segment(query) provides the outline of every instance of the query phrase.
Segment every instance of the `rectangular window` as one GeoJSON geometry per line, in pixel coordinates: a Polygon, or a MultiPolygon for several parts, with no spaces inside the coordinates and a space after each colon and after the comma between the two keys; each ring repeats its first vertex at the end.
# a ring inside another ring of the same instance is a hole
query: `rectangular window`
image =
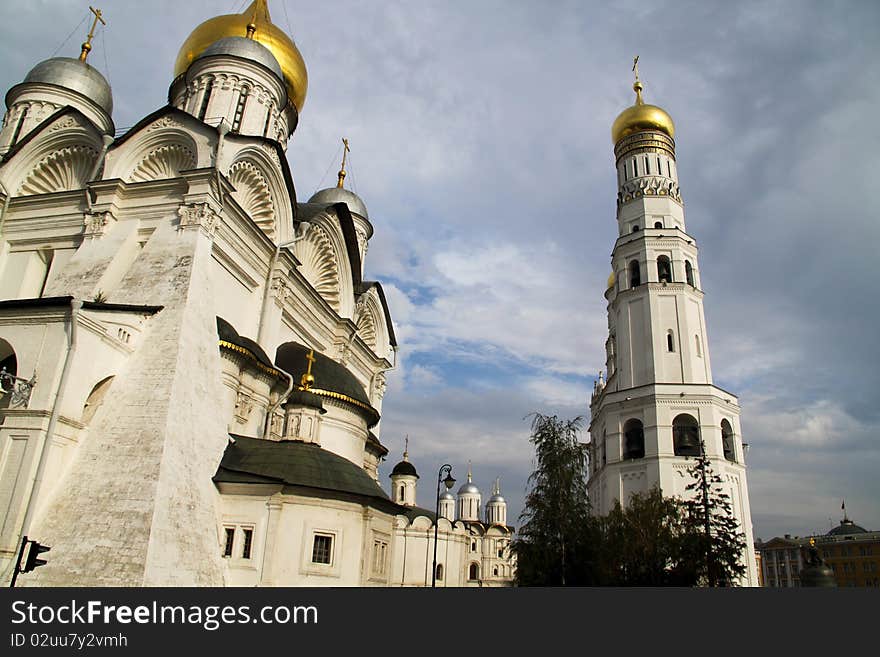
{"type": "Polygon", "coordinates": [[[312,562],[320,564],[331,564],[332,556],[332,543],[333,539],[332,535],[315,534],[314,539],[312,557],[312,562]]]}
{"type": "Polygon", "coordinates": [[[243,529],[244,537],[244,543],[242,551],[242,559],[251,559],[251,553],[253,534],[253,529],[245,528],[247,529],[243,529]]]}
{"type": "Polygon", "coordinates": [[[234,539],[235,529],[227,527],[225,530],[225,541],[223,555],[225,557],[231,557],[232,555],[234,539]]]}
{"type": "Polygon", "coordinates": [[[376,539],[373,544],[373,571],[374,575],[384,575],[386,568],[387,543],[376,539]]]}

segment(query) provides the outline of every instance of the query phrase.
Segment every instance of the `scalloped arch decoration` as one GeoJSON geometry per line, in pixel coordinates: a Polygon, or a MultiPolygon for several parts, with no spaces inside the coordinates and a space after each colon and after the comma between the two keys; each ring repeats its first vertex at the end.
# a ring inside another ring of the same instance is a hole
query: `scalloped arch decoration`
{"type": "Polygon", "coordinates": [[[270,239],[276,239],[276,219],[275,206],[269,185],[259,168],[249,161],[240,161],[233,164],[229,171],[229,180],[236,189],[232,196],[251,218],[270,239]]]}
{"type": "Polygon", "coordinates": [[[378,341],[376,320],[372,311],[366,302],[359,304],[359,309],[356,320],[357,332],[367,345],[375,352],[378,345],[378,341]]]}
{"type": "Polygon", "coordinates": [[[180,144],[166,144],[151,150],[140,162],[129,177],[129,182],[141,182],[179,177],[180,171],[194,168],[196,164],[196,156],[190,148],[180,144]]]}
{"type": "Polygon", "coordinates": [[[84,188],[98,155],[97,151],[87,146],[79,145],[74,145],[56,151],[39,161],[22,184],[17,195],[33,195],[80,189],[84,188]]]}
{"type": "Polygon", "coordinates": [[[341,289],[338,259],[330,238],[326,231],[320,226],[314,224],[308,232],[307,236],[300,244],[297,250],[297,257],[302,263],[302,273],[312,286],[328,303],[338,313],[341,308],[341,289]]]}

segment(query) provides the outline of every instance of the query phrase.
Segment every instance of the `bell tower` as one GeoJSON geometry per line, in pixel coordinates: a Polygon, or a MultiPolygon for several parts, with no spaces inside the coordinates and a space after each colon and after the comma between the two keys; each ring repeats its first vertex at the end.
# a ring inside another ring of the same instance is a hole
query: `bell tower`
{"type": "MultiPolygon", "coordinates": [[[[612,271],[605,294],[607,302],[606,379],[600,374],[591,398],[591,449],[589,491],[595,513],[608,514],[617,499],[625,506],[632,493],[647,492],[657,484],[666,496],[685,496],[692,456],[699,456],[701,438],[715,472],[721,475],[749,547],[753,541],[739,409],[736,396],[714,385],[710,363],[696,240],[687,232],[677,172],[673,120],[662,108],[644,103],[637,57],[634,63],[636,103],[622,112],[611,127],[618,181],[617,206],[618,237],[612,252],[612,271]]],[[[753,551],[748,548],[743,556],[747,569],[743,585],[758,585],[753,551]]]]}

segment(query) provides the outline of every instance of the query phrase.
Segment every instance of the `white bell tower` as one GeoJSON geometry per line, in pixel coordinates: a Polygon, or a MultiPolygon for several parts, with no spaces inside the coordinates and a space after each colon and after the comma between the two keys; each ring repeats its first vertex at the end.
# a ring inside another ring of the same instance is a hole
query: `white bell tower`
{"type": "Polygon", "coordinates": [[[617,218],[619,235],[612,253],[612,271],[606,292],[609,334],[606,343],[607,381],[600,375],[591,400],[591,457],[589,491],[595,513],[607,514],[618,499],[625,505],[632,493],[647,492],[657,484],[666,496],[684,496],[693,462],[686,457],[699,455],[701,438],[715,471],[722,477],[749,547],[743,557],[748,569],[742,584],[757,586],[751,520],[737,396],[713,385],[696,242],[686,229],[675,160],[674,123],[664,109],[643,103],[636,62],[634,66],[636,103],[619,114],[612,128],[618,180],[617,218]]]}

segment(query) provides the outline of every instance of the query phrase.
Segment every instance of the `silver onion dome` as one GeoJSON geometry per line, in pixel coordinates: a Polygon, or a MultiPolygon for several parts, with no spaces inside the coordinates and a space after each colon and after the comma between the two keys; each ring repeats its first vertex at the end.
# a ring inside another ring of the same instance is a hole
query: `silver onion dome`
{"type": "Polygon", "coordinates": [[[213,43],[198,56],[195,60],[217,55],[229,55],[253,61],[269,69],[280,79],[284,79],[280,64],[270,50],[255,40],[244,37],[224,37],[213,43]]]}
{"type": "Polygon", "coordinates": [[[111,89],[109,83],[99,71],[87,63],[74,58],[58,57],[40,62],[28,73],[23,82],[47,84],[65,88],[76,92],[90,99],[102,108],[108,115],[112,114],[113,105],[111,89]]]}
{"type": "Polygon", "coordinates": [[[491,497],[488,502],[489,504],[494,503],[506,503],[506,500],[498,493],[497,493],[491,497]]]}
{"type": "Polygon", "coordinates": [[[443,491],[440,496],[440,501],[449,500],[454,502],[455,499],[451,492],[447,490],[448,491],[443,491]]]}
{"type": "Polygon", "coordinates": [[[475,494],[479,495],[480,492],[476,485],[469,481],[459,488],[458,495],[469,494],[475,494]]]}
{"type": "Polygon", "coordinates": [[[358,195],[351,191],[341,187],[333,187],[316,192],[307,202],[328,205],[338,203],[345,203],[348,207],[350,212],[357,214],[365,219],[369,219],[366,207],[364,203],[358,195]]]}

